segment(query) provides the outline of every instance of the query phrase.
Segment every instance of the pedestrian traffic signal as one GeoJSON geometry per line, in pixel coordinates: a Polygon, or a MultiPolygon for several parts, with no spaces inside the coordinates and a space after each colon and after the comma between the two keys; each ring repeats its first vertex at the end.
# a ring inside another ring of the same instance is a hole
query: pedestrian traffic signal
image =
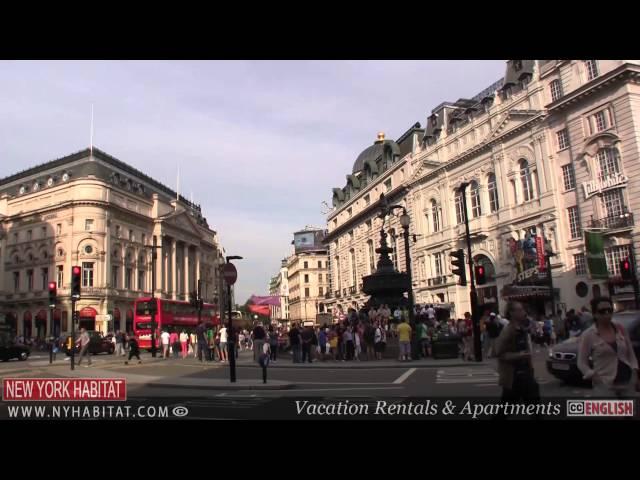
{"type": "Polygon", "coordinates": [[[452,252],[450,252],[450,256],[454,258],[451,261],[452,268],[451,270],[453,274],[460,277],[459,281],[459,285],[466,286],[467,282],[466,275],[466,270],[464,262],[464,249],[459,249],[452,252]]]}
{"type": "Polygon", "coordinates": [[[474,268],[475,280],[478,285],[482,285],[486,283],[486,271],[484,266],[482,265],[476,265],[474,268]]]}
{"type": "Polygon", "coordinates": [[[72,298],[79,299],[81,291],[81,266],[73,266],[72,269],[71,293],[72,298]]]}
{"type": "Polygon", "coordinates": [[[624,280],[632,280],[633,278],[633,271],[631,261],[627,258],[620,261],[620,267],[621,275],[624,280]]]}
{"type": "Polygon", "coordinates": [[[49,294],[49,304],[50,308],[55,308],[57,300],[57,286],[56,282],[49,282],[48,286],[49,294]]]}

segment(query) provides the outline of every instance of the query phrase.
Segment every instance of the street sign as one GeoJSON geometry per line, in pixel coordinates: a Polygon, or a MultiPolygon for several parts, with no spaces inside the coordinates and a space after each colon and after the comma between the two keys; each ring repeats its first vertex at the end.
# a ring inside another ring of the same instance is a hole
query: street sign
{"type": "Polygon", "coordinates": [[[223,277],[225,281],[228,285],[232,285],[236,282],[237,278],[237,271],[234,265],[230,263],[225,263],[222,269],[223,277]]]}

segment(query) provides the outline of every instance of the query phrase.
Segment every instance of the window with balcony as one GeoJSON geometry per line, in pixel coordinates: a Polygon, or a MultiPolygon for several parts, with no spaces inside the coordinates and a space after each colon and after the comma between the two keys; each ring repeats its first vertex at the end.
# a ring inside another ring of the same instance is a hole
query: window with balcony
{"type": "Polygon", "coordinates": [[[395,268],[398,269],[398,260],[397,237],[395,231],[393,229],[389,231],[390,241],[390,246],[392,249],[390,256],[395,268]]]}
{"type": "Polygon", "coordinates": [[[27,270],[27,289],[29,292],[33,291],[34,281],[34,271],[30,269],[31,270],[27,270]]]}
{"type": "Polygon", "coordinates": [[[570,146],[569,143],[568,131],[566,128],[556,132],[557,137],[557,141],[558,151],[564,150],[570,146]]]}
{"type": "Polygon", "coordinates": [[[567,209],[568,214],[568,218],[570,230],[570,235],[571,239],[576,239],[581,238],[581,232],[579,220],[577,207],[574,206],[567,209]]]}
{"type": "Polygon", "coordinates": [[[48,268],[42,268],[41,271],[41,290],[48,290],[49,275],[48,268]]]}
{"type": "Polygon", "coordinates": [[[432,220],[433,232],[437,232],[441,230],[440,219],[439,208],[436,201],[433,198],[431,201],[431,210],[432,220]]]}
{"type": "Polygon", "coordinates": [[[569,191],[575,189],[575,178],[573,166],[572,164],[568,164],[563,166],[562,167],[563,179],[564,191],[569,191]]]}
{"type": "Polygon", "coordinates": [[[57,288],[61,289],[62,287],[63,289],[64,273],[64,267],[62,266],[57,266],[56,278],[57,282],[57,288]]]}
{"type": "Polygon", "coordinates": [[[617,189],[611,190],[602,193],[601,200],[602,208],[605,218],[615,218],[619,217],[624,213],[626,209],[625,207],[623,193],[621,189],[617,189]]]}
{"type": "Polygon", "coordinates": [[[499,199],[497,186],[496,177],[494,173],[490,173],[488,176],[488,184],[489,204],[491,213],[497,212],[499,208],[499,199]]]}
{"type": "Polygon", "coordinates": [[[520,178],[522,187],[523,197],[524,203],[533,199],[533,187],[532,174],[529,166],[527,160],[521,159],[519,163],[520,167],[520,178]]]}
{"type": "Polygon", "coordinates": [[[83,280],[82,287],[94,287],[94,262],[82,262],[82,270],[83,280]]]}
{"type": "Polygon", "coordinates": [[[598,165],[598,179],[602,180],[609,176],[620,172],[619,151],[615,148],[604,148],[599,150],[596,157],[598,165]]]}
{"type": "Polygon", "coordinates": [[[14,287],[14,292],[19,292],[20,288],[20,272],[15,272],[13,273],[14,287]]]}
{"type": "Polygon", "coordinates": [[[132,289],[131,281],[132,279],[132,269],[130,268],[126,268],[125,273],[125,289],[130,290],[132,289]]]}
{"type": "Polygon", "coordinates": [[[482,214],[480,200],[480,195],[479,186],[476,181],[472,181],[470,186],[472,213],[473,218],[479,218],[482,214]]]}
{"type": "Polygon", "coordinates": [[[435,273],[437,277],[441,277],[443,274],[442,258],[442,254],[441,253],[438,253],[434,254],[434,259],[435,273]]]}
{"type": "Polygon", "coordinates": [[[581,254],[576,254],[572,257],[574,257],[574,262],[576,275],[585,275],[589,272],[587,272],[587,267],[586,258],[584,253],[579,253],[581,254]]]}
{"type": "Polygon", "coordinates": [[[550,84],[550,89],[552,102],[554,102],[562,97],[562,89],[561,85],[560,80],[553,80],[550,84]]]}
{"type": "Polygon", "coordinates": [[[464,214],[463,197],[462,193],[460,189],[456,190],[454,199],[456,215],[456,221],[458,225],[465,222],[464,214]]]}

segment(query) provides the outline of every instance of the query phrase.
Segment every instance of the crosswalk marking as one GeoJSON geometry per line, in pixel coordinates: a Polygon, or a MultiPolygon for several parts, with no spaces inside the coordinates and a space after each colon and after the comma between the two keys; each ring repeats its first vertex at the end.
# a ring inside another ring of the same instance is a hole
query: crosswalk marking
{"type": "Polygon", "coordinates": [[[493,369],[489,368],[473,367],[475,368],[461,367],[454,367],[450,368],[437,370],[436,383],[439,384],[475,384],[478,386],[493,386],[498,384],[498,374],[493,369]]]}

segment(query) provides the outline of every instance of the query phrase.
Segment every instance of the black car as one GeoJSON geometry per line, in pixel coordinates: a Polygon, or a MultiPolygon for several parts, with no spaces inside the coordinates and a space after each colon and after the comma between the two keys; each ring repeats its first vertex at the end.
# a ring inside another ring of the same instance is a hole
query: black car
{"type": "MultiPolygon", "coordinates": [[[[567,383],[584,384],[590,384],[590,382],[583,380],[583,376],[577,366],[577,358],[580,336],[578,335],[558,344],[550,349],[546,363],[548,372],[557,378],[567,383]]],[[[618,324],[622,325],[628,333],[636,356],[640,358],[640,311],[627,311],[613,314],[613,321],[618,324]]],[[[585,331],[588,326],[585,326],[581,333],[585,331]]]]}
{"type": "MultiPolygon", "coordinates": [[[[89,347],[89,353],[95,355],[101,353],[113,354],[115,347],[110,337],[106,339],[101,332],[95,331],[87,331],[90,338],[89,347]]],[[[70,356],[71,352],[68,346],[69,335],[61,339],[60,349],[68,356],[70,356]]],[[[80,353],[80,347],[76,345],[74,348],[76,354],[80,353]]]]}
{"type": "Polygon", "coordinates": [[[0,360],[5,362],[13,359],[17,359],[21,361],[27,360],[30,354],[30,349],[28,346],[11,342],[5,342],[0,344],[0,360]]]}

